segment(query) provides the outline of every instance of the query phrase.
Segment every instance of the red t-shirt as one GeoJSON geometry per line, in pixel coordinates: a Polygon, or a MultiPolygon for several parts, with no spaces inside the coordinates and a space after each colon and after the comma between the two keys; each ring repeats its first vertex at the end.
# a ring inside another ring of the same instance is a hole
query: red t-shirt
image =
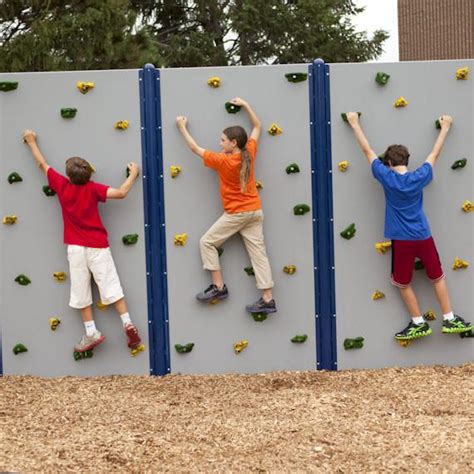
{"type": "Polygon", "coordinates": [[[58,173],[50,167],[47,174],[49,186],[57,193],[62,210],[64,226],[64,243],[70,245],[77,245],[95,248],[105,248],[109,247],[107,231],[103,225],[98,210],[98,202],[105,202],[108,186],[90,181],[83,185],[74,185],[65,177],[58,173]]]}

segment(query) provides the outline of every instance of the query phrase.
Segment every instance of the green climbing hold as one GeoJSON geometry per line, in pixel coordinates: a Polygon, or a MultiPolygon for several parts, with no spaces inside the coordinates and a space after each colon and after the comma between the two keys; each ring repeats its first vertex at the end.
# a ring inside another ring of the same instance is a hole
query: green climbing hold
{"type": "Polygon", "coordinates": [[[138,234],[127,234],[122,237],[122,241],[124,245],[133,245],[137,243],[138,239],[138,234]]]}
{"type": "MultiPolygon", "coordinates": [[[[341,117],[344,122],[348,122],[347,115],[346,113],[341,113],[341,117]]],[[[363,114],[361,112],[357,112],[357,113],[359,117],[363,114]]]]}
{"type": "Polygon", "coordinates": [[[463,168],[465,167],[467,163],[467,159],[465,158],[461,158],[463,159],[456,160],[451,167],[452,170],[463,168]]]}
{"type": "Polygon", "coordinates": [[[14,90],[16,90],[18,86],[18,82],[6,81],[2,81],[4,82],[0,82],[0,91],[6,92],[14,90]]]}
{"type": "Polygon", "coordinates": [[[219,247],[220,248],[216,248],[219,257],[222,256],[223,252],[224,254],[224,249],[219,247]]]}
{"type": "Polygon", "coordinates": [[[308,74],[306,73],[296,72],[298,73],[289,73],[285,74],[285,76],[289,82],[293,83],[297,83],[306,81],[308,74]]]}
{"type": "Polygon", "coordinates": [[[56,195],[56,192],[51,188],[47,185],[44,185],[42,188],[43,191],[46,196],[51,197],[56,195]]]}
{"type": "Polygon", "coordinates": [[[244,270],[247,274],[249,276],[253,276],[255,275],[254,270],[252,266],[248,266],[250,267],[245,267],[244,270]]]}
{"type": "Polygon", "coordinates": [[[385,85],[387,84],[390,77],[391,76],[383,72],[379,72],[376,74],[375,81],[380,85],[385,85]]]}
{"type": "Polygon", "coordinates": [[[225,107],[228,113],[234,114],[240,111],[241,110],[241,106],[236,105],[231,103],[232,102],[226,102],[225,105],[225,107]]]}
{"type": "Polygon", "coordinates": [[[436,129],[441,129],[441,124],[439,119],[438,118],[435,122],[435,125],[436,129]]]}
{"type": "Polygon", "coordinates": [[[421,270],[425,268],[422,261],[420,260],[416,260],[414,264],[414,270],[421,270]]]}
{"type": "Polygon", "coordinates": [[[76,116],[77,110],[76,108],[61,108],[60,114],[61,112],[61,117],[66,118],[66,119],[73,118],[76,116]]]}
{"type": "Polygon", "coordinates": [[[299,204],[295,206],[294,207],[293,209],[294,215],[303,215],[310,211],[310,207],[306,204],[299,204]]]}
{"type": "Polygon", "coordinates": [[[291,342],[296,343],[303,343],[307,340],[308,336],[305,334],[303,335],[295,335],[291,340],[291,342]]]}
{"type": "Polygon", "coordinates": [[[286,167],[286,173],[288,174],[299,173],[300,171],[298,164],[294,163],[292,163],[286,167]]]}
{"type": "Polygon", "coordinates": [[[363,347],[364,338],[362,337],[357,337],[353,339],[348,338],[344,340],[343,345],[346,350],[351,349],[359,349],[363,347]]]}
{"type": "Polygon", "coordinates": [[[190,343],[183,345],[179,344],[175,344],[175,350],[179,353],[187,353],[191,352],[194,346],[194,343],[190,343]]]}
{"type": "Polygon", "coordinates": [[[28,350],[24,344],[18,343],[13,348],[13,353],[16,355],[22,353],[29,351],[28,350]]]}
{"type": "Polygon", "coordinates": [[[341,232],[340,233],[341,237],[342,237],[345,239],[349,240],[355,236],[356,232],[355,223],[352,223],[345,229],[341,232]]]}
{"type": "Polygon", "coordinates": [[[261,322],[267,319],[267,314],[265,313],[260,312],[258,313],[251,313],[252,317],[253,317],[254,321],[259,322],[261,322]]]}
{"type": "Polygon", "coordinates": [[[473,338],[474,336],[474,331],[472,330],[465,332],[459,334],[461,338],[473,338]]]}
{"type": "Polygon", "coordinates": [[[10,184],[11,184],[24,181],[23,180],[22,177],[16,172],[12,172],[8,177],[7,179],[10,184]]]}
{"type": "Polygon", "coordinates": [[[21,274],[17,276],[14,281],[23,286],[26,286],[30,284],[31,282],[31,281],[26,275],[22,274],[21,274]]]}
{"type": "Polygon", "coordinates": [[[84,359],[92,358],[93,356],[93,350],[87,350],[89,351],[82,352],[74,351],[73,356],[76,362],[77,361],[84,359]]]}

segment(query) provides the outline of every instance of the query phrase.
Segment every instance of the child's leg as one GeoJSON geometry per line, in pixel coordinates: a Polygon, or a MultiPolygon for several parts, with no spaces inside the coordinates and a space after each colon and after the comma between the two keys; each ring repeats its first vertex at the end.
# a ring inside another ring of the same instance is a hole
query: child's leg
{"type": "Polygon", "coordinates": [[[399,288],[401,296],[405,304],[412,319],[415,318],[420,317],[422,313],[421,312],[416,296],[411,285],[404,288],[399,288]]]}
{"type": "Polygon", "coordinates": [[[443,315],[447,315],[452,313],[452,309],[448,292],[446,280],[447,279],[443,278],[433,283],[434,288],[436,296],[442,311],[443,315]]]}

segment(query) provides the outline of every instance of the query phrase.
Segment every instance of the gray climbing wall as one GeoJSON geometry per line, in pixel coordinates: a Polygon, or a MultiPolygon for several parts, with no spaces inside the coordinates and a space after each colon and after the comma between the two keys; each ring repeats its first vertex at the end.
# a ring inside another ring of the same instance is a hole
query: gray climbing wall
{"type": "Polygon", "coordinates": [[[289,83],[283,75],[289,72],[307,72],[308,65],[224,68],[170,69],[161,71],[164,171],[171,361],[171,371],[175,373],[212,373],[235,372],[249,373],[289,369],[314,369],[316,365],[315,341],[312,214],[293,216],[293,205],[300,203],[311,203],[311,184],[308,82],[289,83]],[[237,95],[249,101],[260,118],[264,127],[259,146],[256,165],[256,178],[264,183],[264,189],[260,191],[265,215],[264,228],[267,250],[273,271],[275,283],[274,294],[279,311],[262,322],[255,322],[245,310],[245,306],[259,297],[254,278],[247,276],[243,269],[250,263],[239,235],[235,236],[225,244],[222,262],[224,279],[230,290],[229,299],[215,306],[202,305],[195,300],[195,294],[209,285],[210,275],[202,267],[199,250],[199,239],[222,213],[216,173],[203,165],[200,158],[188,151],[175,125],[175,116],[188,115],[190,131],[200,145],[208,149],[219,150],[219,139],[223,129],[233,124],[243,125],[250,132],[250,123],[244,110],[232,116],[225,111],[224,103],[237,95]],[[173,345],[195,342],[193,352],[186,354],[176,354],[173,345]],[[174,234],[188,233],[188,242],[183,248],[173,245],[174,234]],[[265,131],[273,121],[283,129],[283,134],[272,137],[265,131]],[[302,173],[287,175],[284,168],[292,162],[298,162],[302,173]],[[237,356],[234,352],[233,343],[247,339],[249,346],[237,356]],[[207,85],[207,79],[218,75],[223,83],[215,90],[207,85]],[[295,334],[308,334],[308,340],[303,344],[295,344],[289,341],[295,334]],[[176,179],[170,178],[170,165],[181,165],[183,170],[176,179]],[[297,271],[292,277],[282,272],[282,267],[288,264],[297,265],[297,271]]]}
{"type": "Polygon", "coordinates": [[[78,155],[90,161],[98,169],[93,180],[117,187],[124,181],[127,162],[141,162],[138,70],[55,73],[0,74],[0,81],[19,81],[18,90],[0,93],[0,206],[2,217],[7,214],[16,214],[19,220],[14,226],[0,226],[0,307],[3,347],[3,368],[5,374],[28,374],[46,376],[72,375],[149,374],[145,256],[144,247],[143,202],[140,178],[124,201],[110,201],[100,206],[104,223],[108,230],[112,250],[132,316],[147,346],[147,351],[134,358],[130,356],[119,318],[112,307],[104,311],[94,309],[96,324],[106,337],[106,341],[96,349],[93,359],[75,362],[71,350],[84,331],[79,312],[68,307],[69,281],[58,283],[51,277],[54,271],[64,271],[69,273],[65,247],[62,242],[62,222],[59,204],[56,197],[46,197],[41,190],[47,179],[36,167],[27,147],[21,141],[21,133],[26,127],[38,131],[40,146],[49,163],[63,174],[67,157],[78,155]],[[76,88],[76,81],[94,81],[96,88],[83,96],[76,88]],[[126,247],[121,242],[122,235],[136,232],[140,235],[138,245],[126,247]],[[66,120],[60,117],[61,107],[76,107],[78,111],[76,118],[66,120]],[[33,283],[22,287],[13,281],[20,272],[28,275],[33,283]],[[20,172],[24,182],[8,185],[7,176],[14,171],[20,172]],[[29,352],[14,356],[11,349],[18,342],[25,344],[29,352]],[[114,129],[114,122],[124,119],[130,122],[129,129],[122,132],[114,129]],[[49,329],[49,317],[59,317],[62,323],[54,333],[49,329]]]}
{"type": "Polygon", "coordinates": [[[420,364],[457,364],[472,360],[474,355],[473,338],[462,339],[457,335],[440,334],[442,317],[432,287],[423,270],[415,272],[413,283],[423,312],[433,308],[439,319],[432,323],[433,335],[403,348],[394,341],[393,334],[408,323],[407,314],[396,288],[390,285],[391,251],[382,256],[374,250],[374,242],[384,241],[384,196],[381,186],[373,178],[366,159],[359,150],[349,126],[341,120],[339,113],[354,110],[362,112],[362,124],[373,149],[380,154],[392,143],[404,143],[411,152],[410,169],[423,163],[431,149],[438,134],[433,122],[443,113],[454,116],[454,123],[434,171],[434,180],[424,191],[424,205],[445,271],[455,313],[465,316],[467,320],[473,320],[473,270],[474,257],[472,213],[464,213],[460,207],[465,200],[474,201],[473,185],[474,143],[473,139],[474,83],[473,79],[474,60],[387,64],[336,64],[330,66],[334,213],[338,368],[375,368],[389,366],[410,366],[420,364]],[[366,337],[362,350],[343,350],[343,340],[357,336],[366,337]],[[338,233],[352,222],[356,223],[357,235],[351,240],[342,239],[338,233]],[[456,68],[470,66],[471,75],[467,81],[455,80],[456,68]],[[472,264],[468,269],[454,271],[450,268],[456,256],[472,264]],[[379,70],[391,75],[389,83],[382,88],[373,79],[379,70]],[[469,158],[465,169],[451,170],[452,162],[463,157],[469,158]],[[410,103],[405,108],[395,109],[392,104],[401,95],[410,103]],[[337,163],[344,160],[351,162],[348,172],[338,172],[337,163]],[[371,294],[377,289],[387,294],[385,299],[371,301],[371,294]]]}

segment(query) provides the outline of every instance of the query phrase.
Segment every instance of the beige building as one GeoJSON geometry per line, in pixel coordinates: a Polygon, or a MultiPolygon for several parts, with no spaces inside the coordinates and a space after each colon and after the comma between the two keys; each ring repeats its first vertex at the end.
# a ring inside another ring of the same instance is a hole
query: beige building
{"type": "Polygon", "coordinates": [[[457,59],[474,58],[474,0],[398,0],[399,53],[399,61],[457,59]]]}

